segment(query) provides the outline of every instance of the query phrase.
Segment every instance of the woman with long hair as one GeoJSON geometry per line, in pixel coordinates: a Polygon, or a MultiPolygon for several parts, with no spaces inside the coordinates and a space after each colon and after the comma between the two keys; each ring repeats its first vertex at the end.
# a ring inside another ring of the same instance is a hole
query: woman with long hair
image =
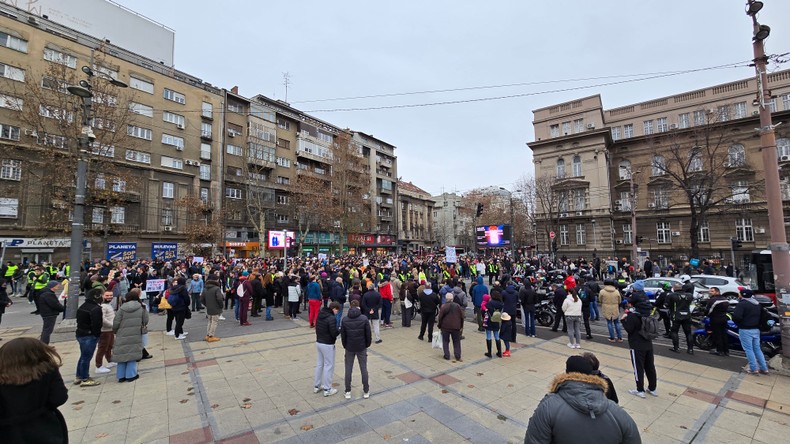
{"type": "Polygon", "coordinates": [[[568,294],[562,305],[562,311],[565,316],[568,328],[569,343],[567,344],[569,348],[580,349],[582,313],[582,304],[581,300],[577,295],[575,287],[568,294]]]}
{"type": "Polygon", "coordinates": [[[55,349],[34,338],[16,338],[0,346],[0,437],[0,441],[7,444],[26,443],[68,443],[68,432],[64,418],[57,408],[68,400],[68,393],[59,371],[62,361],[55,349]]]}

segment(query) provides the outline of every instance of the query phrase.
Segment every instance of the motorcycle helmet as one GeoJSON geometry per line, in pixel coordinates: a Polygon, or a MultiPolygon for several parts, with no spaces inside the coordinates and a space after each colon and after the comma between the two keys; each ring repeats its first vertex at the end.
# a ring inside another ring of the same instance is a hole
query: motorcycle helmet
{"type": "Polygon", "coordinates": [[[691,279],[689,275],[685,274],[683,275],[682,275],[678,278],[684,283],[689,282],[691,279]]]}

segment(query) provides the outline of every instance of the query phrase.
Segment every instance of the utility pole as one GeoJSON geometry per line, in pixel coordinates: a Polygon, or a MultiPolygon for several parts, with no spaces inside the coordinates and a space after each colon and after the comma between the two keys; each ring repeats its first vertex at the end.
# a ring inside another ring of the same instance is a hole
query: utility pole
{"type": "Polygon", "coordinates": [[[630,186],[630,200],[631,222],[631,237],[632,249],[631,254],[634,267],[635,270],[638,263],[638,248],[636,240],[637,238],[636,213],[636,207],[637,201],[635,191],[634,178],[635,172],[629,170],[630,186]]]}
{"type": "Polygon", "coordinates": [[[288,100],[288,89],[290,85],[292,83],[290,79],[290,73],[288,72],[283,72],[282,74],[283,80],[283,84],[285,88],[285,101],[287,104],[288,100]]]}
{"type": "MultiPolygon", "coordinates": [[[[758,88],[760,126],[759,130],[765,181],[765,187],[770,233],[770,243],[768,247],[772,255],[775,288],[782,328],[782,338],[785,344],[790,344],[790,246],[788,246],[785,230],[783,209],[781,196],[775,133],[770,110],[768,104],[772,99],[771,92],[768,88],[768,78],[766,70],[768,58],[765,54],[764,41],[770,33],[770,27],[758,23],[756,16],[763,6],[762,1],[748,0],[746,13],[752,18],[754,63],[758,88]]],[[[790,347],[784,347],[782,353],[786,369],[790,360],[790,347]]]]}

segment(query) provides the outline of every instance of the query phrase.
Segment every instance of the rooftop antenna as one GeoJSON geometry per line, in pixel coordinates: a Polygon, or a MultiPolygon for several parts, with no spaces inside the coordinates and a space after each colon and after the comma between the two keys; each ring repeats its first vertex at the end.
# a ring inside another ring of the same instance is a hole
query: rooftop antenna
{"type": "Polygon", "coordinates": [[[290,79],[290,73],[288,72],[283,72],[282,74],[283,80],[283,84],[285,87],[285,102],[288,103],[288,89],[290,84],[292,83],[290,79]]]}

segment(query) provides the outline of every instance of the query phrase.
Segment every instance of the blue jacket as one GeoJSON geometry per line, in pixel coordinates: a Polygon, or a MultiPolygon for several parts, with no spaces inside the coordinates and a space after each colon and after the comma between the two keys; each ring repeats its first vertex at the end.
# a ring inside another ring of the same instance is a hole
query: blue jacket
{"type": "Polygon", "coordinates": [[[186,312],[190,304],[190,299],[185,286],[180,285],[176,284],[169,291],[169,295],[167,299],[168,302],[171,306],[173,312],[186,312]]]}
{"type": "Polygon", "coordinates": [[[201,293],[203,293],[202,292],[204,288],[204,283],[202,279],[198,279],[196,282],[194,279],[192,279],[188,281],[187,285],[188,291],[190,294],[201,293]]]}
{"type": "Polygon", "coordinates": [[[481,307],[483,300],[483,296],[489,292],[488,287],[483,284],[483,277],[478,275],[477,279],[477,283],[473,289],[471,294],[473,305],[476,307],[481,307]]]}
{"type": "Polygon", "coordinates": [[[518,296],[518,292],[512,284],[510,284],[502,291],[503,306],[504,304],[503,311],[508,313],[513,317],[517,316],[516,315],[517,304],[519,299],[518,296]]]}
{"type": "Polygon", "coordinates": [[[320,285],[315,281],[311,281],[307,286],[307,300],[322,300],[322,293],[320,285]]]}

